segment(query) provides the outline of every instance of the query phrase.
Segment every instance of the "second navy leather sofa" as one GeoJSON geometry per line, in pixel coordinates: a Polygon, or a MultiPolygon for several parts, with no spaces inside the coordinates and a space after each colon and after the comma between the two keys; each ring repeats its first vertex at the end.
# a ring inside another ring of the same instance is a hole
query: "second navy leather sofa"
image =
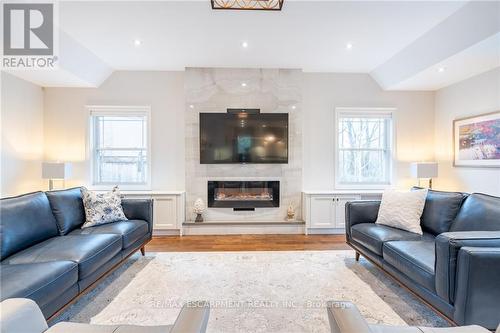
{"type": "Polygon", "coordinates": [[[122,200],[122,207],[128,220],[81,229],[85,216],[80,187],[68,190],[31,193],[15,197],[2,199],[0,203],[0,290],[1,300],[9,298],[30,298],[38,304],[46,318],[50,317],[134,252],[140,249],[143,251],[145,245],[152,238],[152,200],[146,199],[122,200]]]}
{"type": "Polygon", "coordinates": [[[380,201],[356,201],[346,204],[346,240],[355,250],[377,265],[453,321],[460,325],[480,325],[489,329],[495,329],[500,322],[500,198],[476,193],[468,195],[464,193],[435,191],[429,190],[421,220],[423,236],[387,226],[376,224],[380,201]]]}

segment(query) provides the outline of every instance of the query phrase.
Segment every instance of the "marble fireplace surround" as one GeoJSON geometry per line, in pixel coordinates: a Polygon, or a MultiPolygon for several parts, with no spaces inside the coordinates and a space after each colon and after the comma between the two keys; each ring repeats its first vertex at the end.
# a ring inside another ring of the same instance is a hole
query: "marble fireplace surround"
{"type": "Polygon", "coordinates": [[[244,181],[261,180],[280,180],[280,208],[257,208],[253,211],[236,211],[226,208],[208,208],[204,214],[205,221],[259,222],[264,221],[274,222],[285,221],[288,206],[292,204],[295,208],[297,220],[301,219],[302,161],[302,119],[301,104],[302,100],[301,83],[302,71],[291,69],[248,69],[214,68],[187,68],[185,79],[186,112],[185,116],[186,136],[186,221],[193,221],[195,217],[193,210],[194,201],[200,197],[207,203],[207,181],[240,180],[244,181]],[[200,164],[199,149],[199,112],[215,112],[224,113],[229,108],[258,108],[263,113],[289,113],[289,164],[235,164],[219,165],[200,164]]]}

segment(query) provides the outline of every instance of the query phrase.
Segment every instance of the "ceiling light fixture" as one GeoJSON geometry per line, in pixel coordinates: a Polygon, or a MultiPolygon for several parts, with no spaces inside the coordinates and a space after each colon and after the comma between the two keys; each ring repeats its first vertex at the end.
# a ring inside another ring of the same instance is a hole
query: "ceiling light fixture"
{"type": "Polygon", "coordinates": [[[242,87],[247,87],[247,83],[243,82],[241,84],[242,87]]]}
{"type": "Polygon", "coordinates": [[[443,67],[439,67],[438,70],[439,73],[441,73],[445,71],[445,68],[443,67]]]}
{"type": "Polygon", "coordinates": [[[140,46],[142,43],[142,41],[138,39],[135,39],[134,42],[135,47],[136,46],[140,46]]]}
{"type": "Polygon", "coordinates": [[[283,6],[284,0],[229,0],[211,0],[212,9],[217,10],[258,10],[277,11],[281,11],[283,6]]]}
{"type": "Polygon", "coordinates": [[[248,48],[249,44],[248,46],[248,42],[244,41],[245,42],[242,42],[241,46],[244,48],[248,48]]]}
{"type": "Polygon", "coordinates": [[[347,43],[346,45],[346,49],[349,50],[351,50],[353,48],[353,44],[351,43],[347,43]]]}
{"type": "Polygon", "coordinates": [[[290,107],[294,110],[297,108],[295,107],[297,106],[293,105],[290,107]]]}

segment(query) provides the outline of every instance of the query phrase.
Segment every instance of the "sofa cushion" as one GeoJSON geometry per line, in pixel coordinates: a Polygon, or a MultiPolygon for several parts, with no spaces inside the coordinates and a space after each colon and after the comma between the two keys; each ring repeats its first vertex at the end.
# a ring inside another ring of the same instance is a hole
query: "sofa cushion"
{"type": "Polygon", "coordinates": [[[111,259],[122,250],[121,238],[119,235],[107,234],[101,234],[99,235],[71,235],[55,237],[33,246],[6,259],[3,263],[10,264],[18,264],[67,260],[76,262],[78,264],[79,280],[81,280],[92,273],[111,259]]]}
{"type": "Polygon", "coordinates": [[[58,226],[60,235],[65,235],[74,229],[80,227],[85,221],[85,214],[80,187],[71,189],[45,192],[49,201],[58,226]]]}
{"type": "Polygon", "coordinates": [[[2,264],[0,267],[0,294],[2,300],[9,298],[29,298],[35,301],[40,307],[57,298],[72,286],[76,284],[78,279],[78,268],[76,263],[71,261],[52,261],[50,262],[9,265],[2,264]]]}
{"type": "Polygon", "coordinates": [[[467,197],[460,210],[449,231],[453,232],[460,231],[500,231],[500,197],[496,197],[477,193],[473,193],[467,197]]]}
{"type": "Polygon", "coordinates": [[[116,234],[122,236],[122,247],[123,249],[127,248],[131,245],[136,241],[141,238],[148,233],[148,224],[146,221],[138,220],[128,220],[90,227],[83,229],[77,229],[72,231],[69,235],[94,234],[116,234]]]}
{"type": "Polygon", "coordinates": [[[25,249],[33,245],[58,235],[58,231],[56,222],[51,210],[50,205],[45,193],[41,192],[37,192],[15,197],[0,199],[0,259],[2,260],[15,253],[25,249]]]}
{"type": "Polygon", "coordinates": [[[437,235],[449,231],[451,225],[458,213],[464,200],[467,196],[466,194],[458,192],[446,192],[429,190],[427,196],[421,220],[422,229],[434,235],[437,235]]]}
{"type": "Polygon", "coordinates": [[[435,242],[430,236],[425,239],[420,241],[392,241],[384,243],[383,250],[383,258],[388,263],[415,282],[432,291],[435,291],[435,242]]]}
{"type": "Polygon", "coordinates": [[[423,236],[413,233],[383,225],[371,223],[355,224],[351,229],[352,239],[364,246],[378,255],[382,257],[383,243],[388,241],[403,240],[420,240],[424,237],[429,237],[426,233],[423,236]]]}

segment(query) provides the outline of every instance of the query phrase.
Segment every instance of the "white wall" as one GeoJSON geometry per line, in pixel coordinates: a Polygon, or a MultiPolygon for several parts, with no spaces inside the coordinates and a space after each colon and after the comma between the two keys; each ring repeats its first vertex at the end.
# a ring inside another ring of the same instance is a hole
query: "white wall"
{"type": "MultiPolygon", "coordinates": [[[[86,154],[88,116],[84,105],[152,105],[152,188],[166,190],[185,189],[185,123],[184,72],[115,72],[100,88],[45,88],[45,160],[66,160],[75,162],[73,179],[68,186],[87,184],[88,161],[86,154]]],[[[409,162],[434,159],[434,92],[397,92],[383,91],[368,74],[331,74],[303,73],[302,91],[303,129],[303,188],[309,190],[330,190],[334,188],[334,108],[340,106],[373,107],[396,107],[397,147],[397,186],[405,189],[416,183],[409,175],[409,162]]]]}
{"type": "Polygon", "coordinates": [[[500,196],[500,169],[453,167],[452,123],[454,119],[500,110],[500,68],[495,69],[442,89],[436,92],[435,115],[435,146],[436,156],[439,162],[439,175],[435,183],[437,188],[445,190],[455,190],[471,192],[482,192],[493,195],[500,196]]]}
{"type": "Polygon", "coordinates": [[[11,196],[33,191],[44,189],[45,185],[41,177],[41,164],[43,157],[43,91],[40,87],[1,71],[1,176],[0,197],[11,196]]]}
{"type": "Polygon", "coordinates": [[[87,105],[151,105],[152,177],[152,189],[170,190],[183,189],[185,180],[184,169],[184,72],[166,72],[124,71],[114,73],[98,88],[45,88],[45,160],[61,160],[74,162],[72,181],[67,182],[67,186],[76,186],[89,183],[89,164],[86,150],[88,139],[87,133],[89,116],[85,107],[87,105]]]}
{"type": "Polygon", "coordinates": [[[335,107],[396,107],[397,111],[395,117],[397,153],[396,172],[397,188],[407,188],[415,184],[416,180],[410,178],[409,163],[416,161],[429,161],[434,159],[433,143],[434,139],[434,92],[405,92],[383,91],[373,79],[367,74],[304,73],[303,88],[303,115],[304,157],[303,182],[305,190],[333,190],[335,182],[334,167],[334,149],[335,145],[334,124],[335,107]]]}

